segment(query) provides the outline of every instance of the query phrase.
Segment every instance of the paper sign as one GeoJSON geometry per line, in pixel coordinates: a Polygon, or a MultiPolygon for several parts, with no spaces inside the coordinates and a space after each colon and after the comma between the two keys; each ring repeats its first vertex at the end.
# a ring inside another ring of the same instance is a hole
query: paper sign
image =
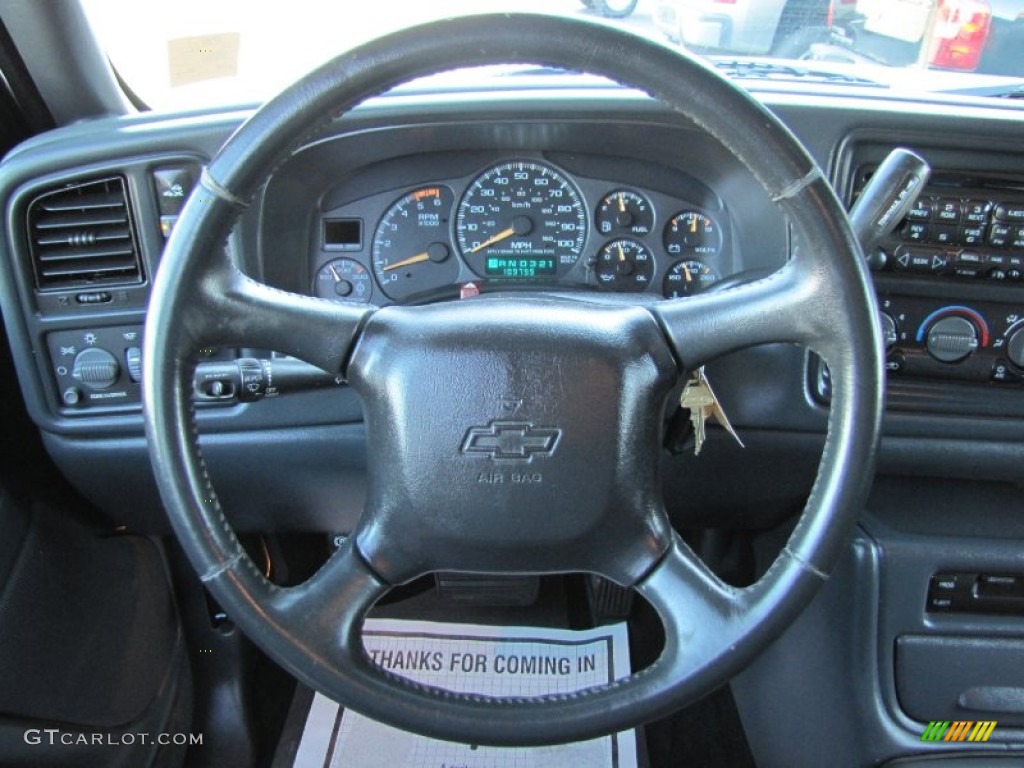
{"type": "MultiPolygon", "coordinates": [[[[630,673],[626,625],[620,624],[581,632],[546,628],[490,626],[368,619],[363,632],[364,646],[376,664],[418,682],[454,691],[499,696],[532,696],[573,691],[610,682],[630,673]]],[[[311,708],[294,764],[298,768],[356,766],[363,768],[558,768],[569,766],[637,768],[635,732],[631,731],[597,739],[565,745],[530,748],[498,748],[456,744],[413,735],[375,722],[352,711],[341,711],[336,703],[317,693],[311,708]]]]}
{"type": "Polygon", "coordinates": [[[224,77],[234,77],[238,71],[240,37],[239,33],[231,32],[172,39],[168,41],[168,58],[171,88],[224,77]]]}

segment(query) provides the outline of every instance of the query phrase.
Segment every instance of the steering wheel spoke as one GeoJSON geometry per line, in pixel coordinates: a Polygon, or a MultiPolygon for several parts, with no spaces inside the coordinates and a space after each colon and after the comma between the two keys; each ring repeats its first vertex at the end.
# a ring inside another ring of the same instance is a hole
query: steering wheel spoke
{"type": "Polygon", "coordinates": [[[212,346],[241,346],[267,349],[292,356],[333,373],[341,371],[360,329],[374,309],[363,304],[336,302],[304,296],[274,288],[250,278],[228,264],[218,269],[205,283],[201,299],[202,307],[195,331],[202,344],[212,346]]]}
{"type": "Polygon", "coordinates": [[[659,663],[673,667],[673,676],[688,676],[698,671],[700,665],[722,651],[724,639],[734,636],[746,616],[744,592],[721,581],[677,536],[673,545],[655,568],[636,587],[639,593],[649,601],[661,617],[665,630],[666,646],[659,663]]]}
{"type": "Polygon", "coordinates": [[[370,569],[360,555],[350,538],[311,578],[297,586],[284,589],[273,588],[267,602],[268,613],[284,626],[304,625],[309,631],[317,654],[335,664],[349,665],[361,662],[361,628],[365,617],[376,601],[388,591],[389,585],[370,569]]]}
{"type": "Polygon", "coordinates": [[[770,276],[723,290],[659,303],[653,309],[673,347],[677,358],[687,370],[693,370],[721,355],[760,344],[775,342],[790,342],[818,348],[827,338],[826,323],[828,296],[823,290],[817,274],[799,262],[791,262],[770,276]]]}

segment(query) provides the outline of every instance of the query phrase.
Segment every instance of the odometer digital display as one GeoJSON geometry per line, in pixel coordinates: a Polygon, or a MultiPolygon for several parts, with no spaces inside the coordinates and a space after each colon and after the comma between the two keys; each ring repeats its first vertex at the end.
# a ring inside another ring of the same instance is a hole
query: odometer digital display
{"type": "Polygon", "coordinates": [[[470,184],[458,206],[455,231],[459,249],[469,267],[482,277],[527,279],[564,275],[575,265],[583,248],[587,232],[587,214],[579,192],[566,175],[545,163],[524,160],[504,162],[485,170],[470,184]]]}
{"type": "Polygon", "coordinates": [[[486,258],[485,269],[485,275],[489,277],[522,278],[527,278],[547,276],[552,276],[556,274],[556,263],[554,258],[509,258],[492,256],[486,258]]]}

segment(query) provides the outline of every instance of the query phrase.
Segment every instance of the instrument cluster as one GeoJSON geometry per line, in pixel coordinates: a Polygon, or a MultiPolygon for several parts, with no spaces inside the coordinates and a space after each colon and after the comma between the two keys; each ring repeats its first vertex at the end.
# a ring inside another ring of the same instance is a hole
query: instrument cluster
{"type": "Polygon", "coordinates": [[[385,303],[410,303],[491,290],[538,287],[657,293],[670,298],[691,295],[707,289],[734,265],[727,211],[716,196],[696,181],[687,187],[691,194],[649,188],[620,179],[595,179],[572,174],[541,158],[514,158],[495,162],[466,178],[437,180],[379,193],[329,209],[322,214],[313,254],[312,294],[329,300],[385,303]]]}

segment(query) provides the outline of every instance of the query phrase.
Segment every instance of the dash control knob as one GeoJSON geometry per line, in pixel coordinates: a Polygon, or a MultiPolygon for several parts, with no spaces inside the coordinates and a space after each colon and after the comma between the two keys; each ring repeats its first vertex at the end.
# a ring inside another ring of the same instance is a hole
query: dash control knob
{"type": "Polygon", "coordinates": [[[953,363],[964,359],[979,347],[978,331],[974,324],[962,317],[956,316],[948,316],[937,321],[928,332],[926,346],[929,353],[938,361],[948,363],[953,363]]]}
{"type": "Polygon", "coordinates": [[[1024,368],[1024,328],[1017,328],[1009,337],[1007,341],[1006,354],[1009,360],[1016,366],[1020,368],[1024,368]]]}
{"type": "Polygon", "coordinates": [[[107,350],[97,347],[93,347],[81,351],[74,359],[71,376],[77,381],[92,390],[104,390],[113,386],[118,380],[120,373],[120,367],[116,358],[107,350]]]}
{"type": "Polygon", "coordinates": [[[896,322],[892,316],[885,312],[880,312],[880,323],[886,351],[891,350],[895,345],[899,338],[896,322]]]}

